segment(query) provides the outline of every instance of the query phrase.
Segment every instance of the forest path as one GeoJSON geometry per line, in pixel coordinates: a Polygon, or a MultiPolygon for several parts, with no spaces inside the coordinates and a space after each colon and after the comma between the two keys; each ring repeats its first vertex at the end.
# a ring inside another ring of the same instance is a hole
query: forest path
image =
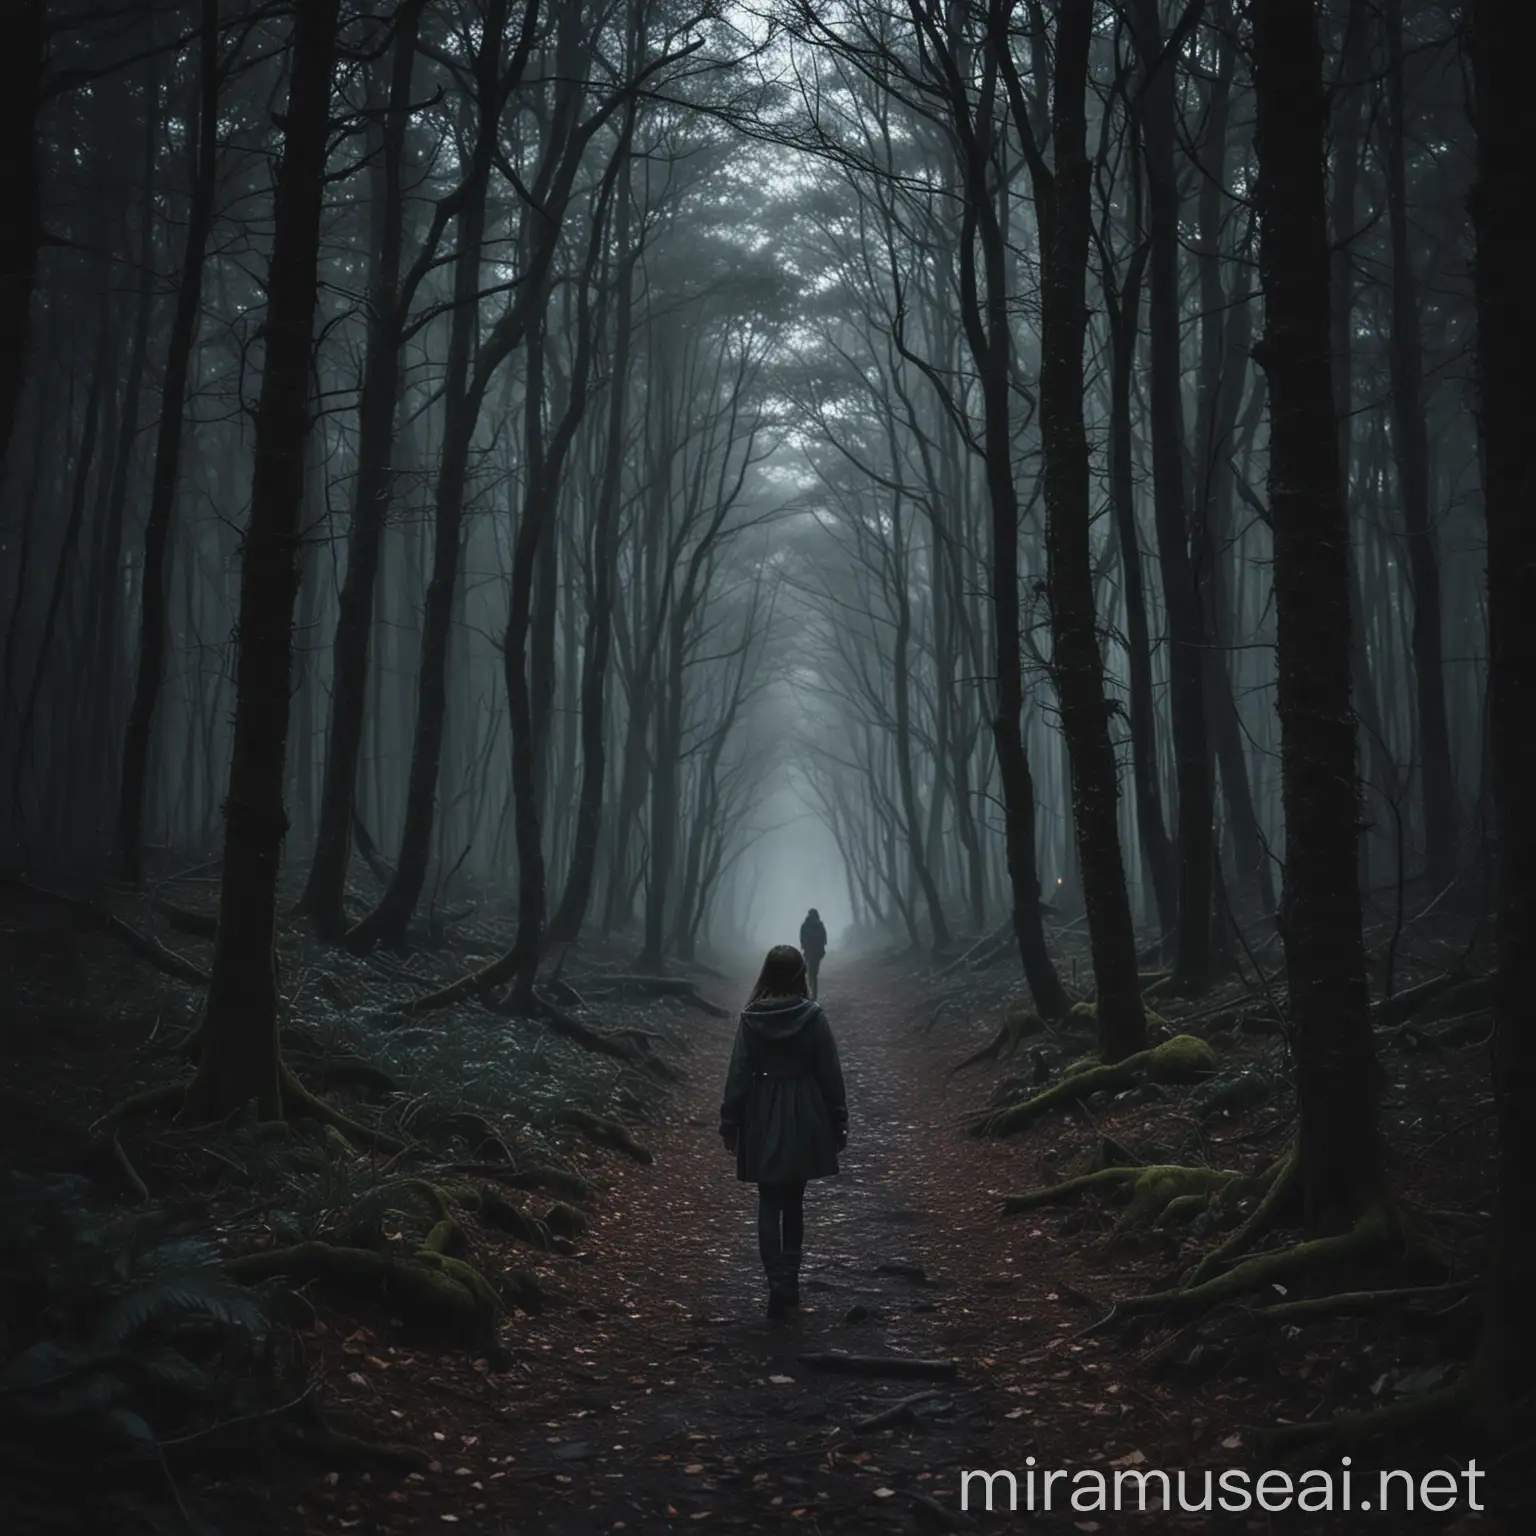
{"type": "MultiPolygon", "coordinates": [[[[376,1354],[350,1382],[368,1381],[373,1424],[411,1443],[437,1443],[442,1460],[395,1491],[334,1485],[303,1510],[315,1530],[421,1531],[447,1523],[475,1533],[647,1533],[691,1529],[905,1532],[959,1529],[960,1470],[1014,1468],[1070,1450],[1072,1462],[1106,1459],[1127,1449],[1130,1407],[1093,1361],[1101,1345],[1074,1337],[1095,1314],[1071,1307],[1051,1253],[1055,1238],[1026,1221],[999,1221],[997,1195],[1031,1181],[1017,1147],[961,1136],[961,1113],[981,1084],[945,1091],[952,1046],[925,1037],[926,991],[890,970],[828,968],[822,991],[848,1082],[851,1133],[839,1177],[810,1186],[800,1316],[768,1323],[755,1235],[755,1188],[739,1183],[718,1135],[718,1107],[735,1021],[689,1020],[688,1080],[674,1096],[665,1122],[642,1131],[656,1162],[640,1167],[594,1151],[582,1163],[595,1186],[594,1227],[576,1258],[550,1260],[539,1273],[574,1303],[509,1325],[514,1368],[502,1374],[440,1357],[383,1373],[376,1354]],[[801,1353],[826,1352],[953,1359],[953,1380],[907,1380],[836,1374],[801,1363],[801,1353]],[[936,1393],[893,1427],[859,1432],[858,1421],[925,1389],[936,1393]],[[922,1276],[881,1271],[882,1266],[913,1266],[922,1276]]],[[[978,1517],[981,1529],[1071,1529],[1071,1515],[1028,1518],[1021,1512],[978,1517]]],[[[715,986],[721,1001],[735,1005],[740,989],[715,986]]]]}

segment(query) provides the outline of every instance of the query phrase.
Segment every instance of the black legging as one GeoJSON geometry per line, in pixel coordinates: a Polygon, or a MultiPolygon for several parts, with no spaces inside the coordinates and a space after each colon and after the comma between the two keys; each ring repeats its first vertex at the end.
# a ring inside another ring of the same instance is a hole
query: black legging
{"type": "Polygon", "coordinates": [[[806,1186],[804,1182],[788,1184],[759,1184],[759,1205],[758,1222],[760,1253],[765,1264],[775,1259],[782,1253],[799,1253],[802,1247],[804,1227],[803,1201],[806,1186]]]}
{"type": "Polygon", "coordinates": [[[807,964],[809,992],[813,998],[817,995],[819,970],[823,957],[815,954],[807,954],[806,958],[807,964]]]}

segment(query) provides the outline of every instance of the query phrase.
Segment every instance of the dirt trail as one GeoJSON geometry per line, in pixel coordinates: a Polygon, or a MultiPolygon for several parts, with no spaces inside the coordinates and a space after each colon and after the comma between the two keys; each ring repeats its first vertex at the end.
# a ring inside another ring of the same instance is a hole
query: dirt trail
{"type": "MultiPolygon", "coordinates": [[[[597,1188],[594,1229],[577,1258],[552,1261],[541,1273],[573,1303],[512,1325],[513,1369],[502,1374],[361,1339],[348,1346],[360,1369],[331,1380],[377,1427],[441,1449],[432,1471],[388,1491],[337,1478],[312,1489],[300,1515],[305,1529],[422,1530],[450,1525],[478,1533],[656,1532],[722,1526],[750,1530],[927,1531],[959,1528],[960,1470],[1023,1466],[1042,1447],[1030,1420],[1049,1398],[1054,1431],[1063,1393],[1091,1431],[1072,1440],[1073,1461],[1107,1458],[1126,1448],[1107,1436],[1131,1406],[1097,1390],[1096,1344],[1072,1341],[1092,1313],[1068,1309],[1050,1270],[1051,1235],[997,1217],[997,1193],[1027,1180],[1014,1148],[962,1139],[956,1128],[963,1097],[944,1093],[945,1052],[922,1039],[921,999],[889,972],[826,977],[822,997],[838,1039],[849,1092],[851,1135],[839,1178],[810,1186],[800,1316],[791,1323],[764,1320],[765,1286],[755,1246],[755,1189],[738,1183],[718,1136],[716,1111],[735,1022],[690,1023],[689,1081],[675,1097],[668,1121],[646,1134],[657,1160],[643,1168],[594,1152],[584,1166],[597,1188]],[[800,1354],[831,1351],[955,1360],[954,1380],[896,1380],[834,1374],[802,1364],[800,1354]],[[856,1423],[921,1390],[935,1393],[891,1428],[860,1432],[856,1423]],[[1042,1387],[1041,1358],[1073,1384],[1042,1387]]],[[[983,1528],[1026,1529],[1024,1513],[981,1518],[983,1528]]]]}

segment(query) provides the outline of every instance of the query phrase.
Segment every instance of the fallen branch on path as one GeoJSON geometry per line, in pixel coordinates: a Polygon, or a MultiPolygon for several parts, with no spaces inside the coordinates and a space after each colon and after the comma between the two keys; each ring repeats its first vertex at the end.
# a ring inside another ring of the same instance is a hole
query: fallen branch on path
{"type": "Polygon", "coordinates": [[[211,939],[216,936],[218,919],[216,913],[200,912],[174,904],[157,892],[152,901],[152,911],[163,914],[172,928],[192,936],[211,939]]]}
{"type": "Polygon", "coordinates": [[[876,1413],[855,1422],[850,1428],[856,1433],[871,1433],[890,1426],[898,1422],[914,1417],[912,1410],[920,1403],[944,1396],[941,1389],[927,1389],[903,1398],[876,1413]]]}
{"type": "Polygon", "coordinates": [[[935,979],[943,979],[956,971],[980,951],[1001,943],[1006,943],[1013,932],[1013,922],[1011,917],[989,934],[983,936],[971,944],[966,950],[935,973],[935,979]]]}
{"type": "Polygon", "coordinates": [[[875,1275],[907,1279],[918,1285],[927,1285],[931,1283],[926,1272],[921,1266],[895,1262],[876,1264],[874,1271],[875,1275]]]}
{"type": "Polygon", "coordinates": [[[920,1493],[909,1493],[908,1497],[916,1508],[926,1512],[944,1531],[967,1532],[978,1529],[976,1523],[968,1517],[945,1507],[934,1497],[920,1493]]]}
{"type": "Polygon", "coordinates": [[[209,974],[155,939],[141,933],[126,921],[86,899],[35,884],[21,875],[13,879],[16,886],[32,895],[60,904],[125,945],[136,954],[167,974],[200,985],[208,985],[209,974]]]}
{"type": "Polygon", "coordinates": [[[585,979],[602,988],[601,992],[593,991],[593,996],[606,996],[616,992],[637,991],[651,995],[675,998],[711,1017],[720,1018],[733,1018],[731,1011],[703,997],[694,982],[688,978],[629,974],[595,975],[585,979]]]}
{"type": "Polygon", "coordinates": [[[634,1140],[623,1126],[582,1109],[569,1107],[560,1112],[560,1121],[575,1128],[588,1140],[597,1145],[621,1152],[642,1165],[651,1165],[655,1156],[645,1147],[634,1140]]]}
{"type": "Polygon", "coordinates": [[[954,1378],[958,1373],[957,1363],[952,1359],[927,1359],[899,1356],[876,1356],[847,1354],[840,1352],[803,1353],[798,1356],[799,1362],[808,1367],[846,1374],[908,1378],[954,1378]]]}
{"type": "Polygon", "coordinates": [[[1459,966],[1380,1000],[1371,1008],[1372,1022],[1378,1027],[1389,1027],[1407,1020],[1427,1004],[1443,994],[1461,986],[1471,978],[1464,967],[1459,966]]]}
{"type": "Polygon", "coordinates": [[[625,1030],[606,1033],[595,1030],[535,992],[530,1000],[513,997],[496,1007],[494,1011],[534,1017],[550,1026],[555,1032],[588,1050],[615,1058],[665,1081],[677,1081],[678,1073],[663,1060],[651,1052],[645,1032],[625,1030]]]}

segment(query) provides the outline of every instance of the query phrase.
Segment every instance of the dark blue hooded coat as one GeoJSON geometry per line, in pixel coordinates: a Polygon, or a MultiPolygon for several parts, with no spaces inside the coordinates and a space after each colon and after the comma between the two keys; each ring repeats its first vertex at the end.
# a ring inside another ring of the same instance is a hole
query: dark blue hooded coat
{"type": "Polygon", "coordinates": [[[721,1107],[721,1131],[736,1130],[737,1178],[745,1182],[773,1184],[801,1182],[836,1175],[839,1132],[847,1123],[846,1095],[835,1041],[824,1012],[816,1001],[800,997],[773,997],[753,1002],[741,1013],[721,1107]]]}

